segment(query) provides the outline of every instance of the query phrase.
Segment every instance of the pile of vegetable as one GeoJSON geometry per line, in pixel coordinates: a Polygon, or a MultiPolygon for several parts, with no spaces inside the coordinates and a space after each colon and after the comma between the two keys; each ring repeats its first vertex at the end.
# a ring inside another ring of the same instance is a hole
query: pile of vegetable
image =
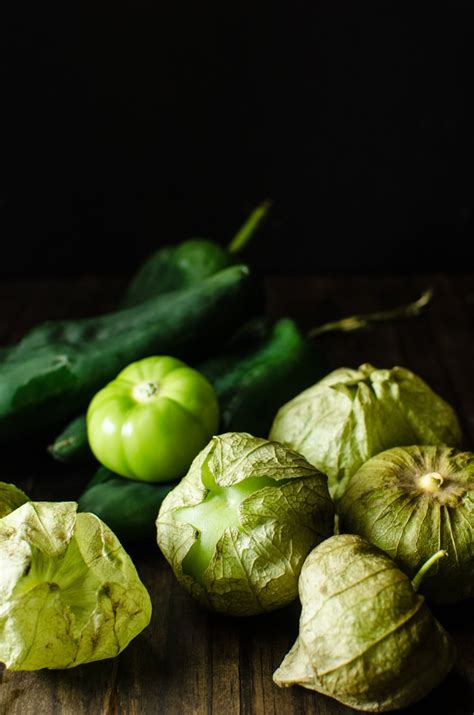
{"type": "Polygon", "coordinates": [[[273,677],[279,687],[300,684],[364,711],[384,711],[404,707],[422,698],[447,675],[456,660],[452,640],[428,608],[430,603],[451,603],[474,595],[474,454],[459,451],[463,437],[455,411],[419,377],[406,368],[342,367],[325,376],[324,360],[315,347],[315,337],[332,330],[354,330],[382,320],[418,314],[428,300],[370,316],[356,316],[315,328],[306,336],[290,317],[271,322],[263,316],[262,287],[247,265],[235,261],[269,211],[268,201],[253,212],[226,251],[213,241],[195,239],[157,251],[134,276],[115,313],[88,319],[43,323],[0,354],[0,439],[57,434],[48,450],[56,460],[80,465],[85,476],[96,470],[77,502],[35,502],[14,485],[0,483],[0,660],[10,669],[66,668],[117,655],[150,623],[151,600],[122,544],[156,539],[180,584],[205,608],[234,616],[251,616],[286,606],[299,595],[302,607],[299,636],[273,677]]]}

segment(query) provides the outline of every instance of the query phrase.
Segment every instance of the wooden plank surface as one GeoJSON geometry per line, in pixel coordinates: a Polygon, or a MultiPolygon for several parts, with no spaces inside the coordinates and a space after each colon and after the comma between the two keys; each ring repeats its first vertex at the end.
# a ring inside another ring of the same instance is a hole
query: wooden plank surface
{"type": "MultiPolygon", "coordinates": [[[[272,674],[298,634],[299,603],[272,614],[248,619],[232,619],[206,613],[180,588],[154,544],[129,550],[155,605],[152,623],[117,659],[90,664],[68,671],[44,671],[36,673],[10,673],[0,668],[0,715],[86,714],[147,713],[214,715],[346,715],[357,712],[334,701],[301,688],[281,690],[272,683],[272,674]]],[[[277,277],[267,279],[268,311],[272,316],[291,315],[308,328],[327,320],[414,300],[427,286],[435,287],[435,300],[427,315],[416,320],[384,326],[368,333],[324,336],[318,340],[329,370],[342,365],[355,366],[363,362],[389,367],[399,363],[419,373],[458,410],[464,427],[466,447],[474,448],[474,276],[468,275],[449,277],[442,274],[416,277],[277,277]]],[[[123,280],[90,276],[78,279],[47,281],[5,281],[0,287],[0,342],[13,342],[40,320],[70,316],[78,317],[111,309],[122,288],[123,280]]],[[[458,651],[457,666],[444,683],[420,703],[404,711],[413,715],[424,712],[466,715],[473,713],[474,666],[472,601],[450,607],[438,608],[435,613],[454,637],[458,651]]],[[[68,468],[51,461],[43,450],[24,443],[20,452],[4,458],[1,479],[22,485],[35,499],[75,499],[91,475],[87,469],[68,468]]]]}

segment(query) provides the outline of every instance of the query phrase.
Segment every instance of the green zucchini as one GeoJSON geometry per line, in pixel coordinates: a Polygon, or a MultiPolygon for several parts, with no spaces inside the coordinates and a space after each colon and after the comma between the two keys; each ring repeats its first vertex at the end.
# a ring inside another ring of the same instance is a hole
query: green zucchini
{"type": "Polygon", "coordinates": [[[271,201],[264,201],[253,210],[232,240],[228,247],[224,247],[212,240],[196,238],[185,241],[176,246],[165,246],[152,254],[134,276],[124,295],[120,304],[121,307],[130,307],[140,303],[152,296],[196,285],[206,278],[237,262],[237,256],[244,248],[259,228],[269,212],[271,205],[271,201]]]}
{"type": "Polygon", "coordinates": [[[252,323],[234,339],[226,352],[199,365],[198,369],[211,381],[217,393],[221,408],[220,432],[244,431],[256,436],[267,437],[275,414],[284,403],[322,377],[326,370],[323,358],[310,339],[303,334],[293,320],[284,318],[273,323],[264,319],[252,323]]]}
{"type": "Polygon", "coordinates": [[[0,439],[39,431],[68,419],[84,409],[94,393],[129,363],[151,354],[171,354],[189,361],[212,353],[256,308],[255,285],[246,266],[232,266],[204,280],[191,288],[162,295],[128,309],[99,317],[75,321],[55,321],[38,326],[17,345],[0,365],[0,439]]]}
{"type": "Polygon", "coordinates": [[[101,466],[78,500],[80,512],[92,512],[104,521],[121,541],[127,542],[153,540],[155,536],[155,523],[162,501],[178,482],[153,484],[135,481],[118,476],[105,467],[101,466]]]}

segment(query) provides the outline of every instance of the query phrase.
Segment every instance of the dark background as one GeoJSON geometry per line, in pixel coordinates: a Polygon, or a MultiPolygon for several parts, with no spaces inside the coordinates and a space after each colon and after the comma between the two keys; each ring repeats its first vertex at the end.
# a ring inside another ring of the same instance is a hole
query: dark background
{"type": "Polygon", "coordinates": [[[3,121],[2,152],[3,189],[0,194],[1,275],[72,275],[86,272],[127,273],[154,247],[198,234],[228,241],[248,212],[265,197],[274,199],[273,215],[253,248],[253,259],[260,268],[273,272],[468,270],[472,265],[472,115],[470,111],[472,47],[470,3],[454,2],[396,9],[390,4],[294,2],[282,5],[243,1],[211,5],[131,0],[116,3],[24,9],[17,6],[19,18],[3,27],[1,88],[3,121]]]}

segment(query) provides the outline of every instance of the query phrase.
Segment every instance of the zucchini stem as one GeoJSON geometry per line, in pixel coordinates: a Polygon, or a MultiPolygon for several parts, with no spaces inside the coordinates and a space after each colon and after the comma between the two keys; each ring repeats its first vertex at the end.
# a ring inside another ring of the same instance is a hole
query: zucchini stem
{"type": "Polygon", "coordinates": [[[432,555],[421,567],[412,580],[412,585],[415,592],[417,591],[425,575],[430,568],[439,560],[444,557],[448,555],[448,552],[444,550],[440,550],[432,555]]]}
{"type": "Polygon", "coordinates": [[[431,301],[433,296],[433,290],[428,288],[415,302],[382,311],[378,311],[371,313],[351,316],[340,320],[329,322],[311,329],[307,334],[310,339],[326,333],[335,332],[354,332],[367,329],[378,323],[389,322],[400,319],[418,316],[431,301]]]}
{"type": "Polygon", "coordinates": [[[272,205],[272,201],[267,199],[257,206],[252,212],[238,231],[228,246],[227,249],[230,254],[235,254],[240,253],[258,230],[261,225],[268,214],[272,205]]]}

